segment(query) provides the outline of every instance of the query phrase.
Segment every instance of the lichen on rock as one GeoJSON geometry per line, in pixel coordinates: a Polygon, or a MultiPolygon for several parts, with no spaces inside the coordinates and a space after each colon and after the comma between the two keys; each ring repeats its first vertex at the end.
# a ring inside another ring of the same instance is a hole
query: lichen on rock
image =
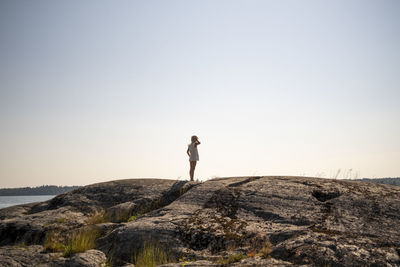
{"type": "Polygon", "coordinates": [[[121,266],[135,263],[135,255],[149,242],[153,242],[168,255],[168,261],[175,261],[162,266],[221,266],[283,266],[294,265],[317,266],[400,266],[400,233],[397,226],[400,219],[400,187],[351,181],[298,177],[271,176],[267,177],[235,177],[214,179],[201,183],[160,179],[128,179],[90,185],[59,196],[46,202],[22,205],[0,210],[0,266],[64,266],[76,264],[80,266],[104,266],[107,262],[113,266],[121,266]],[[47,238],[53,232],[60,249],[70,233],[82,231],[95,227],[99,230],[94,243],[95,249],[65,257],[62,251],[43,248],[47,238]]]}

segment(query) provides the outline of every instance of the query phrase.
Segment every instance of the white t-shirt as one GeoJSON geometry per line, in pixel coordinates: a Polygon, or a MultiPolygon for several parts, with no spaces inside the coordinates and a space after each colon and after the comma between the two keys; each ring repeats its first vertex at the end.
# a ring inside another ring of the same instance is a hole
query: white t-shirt
{"type": "Polygon", "coordinates": [[[194,142],[192,143],[188,146],[189,148],[190,155],[189,160],[192,161],[199,161],[199,156],[197,147],[196,147],[194,142]]]}

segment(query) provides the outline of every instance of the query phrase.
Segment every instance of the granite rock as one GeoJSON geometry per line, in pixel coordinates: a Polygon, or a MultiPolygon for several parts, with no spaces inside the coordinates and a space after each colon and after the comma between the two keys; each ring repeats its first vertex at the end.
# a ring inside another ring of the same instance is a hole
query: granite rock
{"type": "Polygon", "coordinates": [[[317,178],[276,176],[260,177],[237,177],[213,179],[202,183],[157,179],[135,179],[114,181],[87,186],[59,196],[47,202],[18,206],[0,210],[0,266],[26,266],[30,260],[42,264],[79,264],[75,266],[87,266],[85,262],[95,262],[100,266],[107,261],[116,266],[133,265],[139,254],[150,247],[163,252],[170,263],[162,266],[341,266],[400,266],[400,233],[398,225],[400,221],[400,187],[396,186],[317,178]],[[100,234],[96,241],[95,249],[82,254],[77,254],[67,259],[43,249],[42,245],[49,230],[64,233],[86,228],[88,223],[98,228],[100,234]],[[100,219],[94,219],[98,214],[100,219]]]}

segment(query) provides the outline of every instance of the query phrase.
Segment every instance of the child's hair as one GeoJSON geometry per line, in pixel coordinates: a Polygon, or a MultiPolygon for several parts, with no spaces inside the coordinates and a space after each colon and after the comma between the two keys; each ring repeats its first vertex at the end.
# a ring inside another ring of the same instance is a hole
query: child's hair
{"type": "Polygon", "coordinates": [[[198,140],[198,137],[195,135],[194,134],[191,138],[191,141],[192,143],[198,140]]]}

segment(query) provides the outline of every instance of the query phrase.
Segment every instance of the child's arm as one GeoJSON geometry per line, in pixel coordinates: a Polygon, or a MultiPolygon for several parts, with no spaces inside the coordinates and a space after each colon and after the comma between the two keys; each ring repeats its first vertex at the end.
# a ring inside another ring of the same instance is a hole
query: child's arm
{"type": "Polygon", "coordinates": [[[188,156],[190,157],[189,149],[188,147],[187,152],[188,156]]]}
{"type": "Polygon", "coordinates": [[[195,147],[196,147],[200,144],[201,144],[199,140],[198,139],[195,143],[195,147]]]}

